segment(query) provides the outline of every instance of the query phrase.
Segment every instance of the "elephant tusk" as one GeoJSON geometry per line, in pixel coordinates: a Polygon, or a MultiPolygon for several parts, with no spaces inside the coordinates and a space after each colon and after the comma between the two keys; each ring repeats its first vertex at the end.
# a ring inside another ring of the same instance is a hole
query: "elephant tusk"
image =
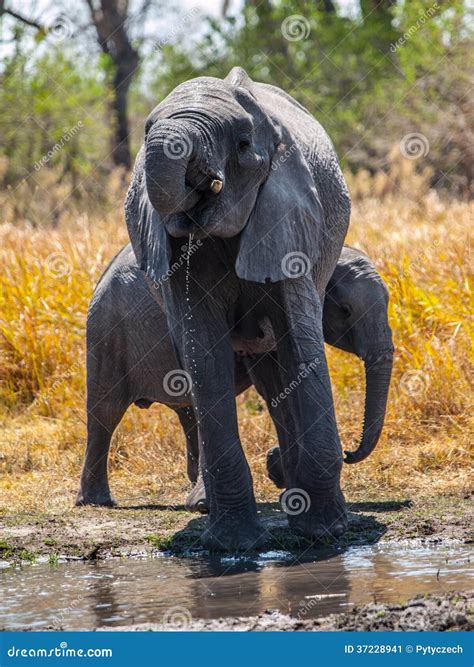
{"type": "Polygon", "coordinates": [[[223,182],[221,180],[217,179],[213,179],[210,184],[210,188],[213,193],[217,194],[221,191],[223,186],[223,182]]]}

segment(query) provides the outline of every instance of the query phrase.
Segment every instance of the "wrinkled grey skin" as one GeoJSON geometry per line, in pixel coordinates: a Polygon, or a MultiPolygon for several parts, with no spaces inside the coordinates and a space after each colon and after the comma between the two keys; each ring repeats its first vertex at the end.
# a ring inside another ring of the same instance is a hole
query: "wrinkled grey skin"
{"type": "MultiPolygon", "coordinates": [[[[88,441],[86,457],[77,504],[115,505],[110,492],[107,475],[107,459],[112,433],[128,406],[134,403],[145,409],[155,402],[163,403],[176,410],[186,435],[188,475],[194,487],[186,502],[187,508],[207,513],[208,505],[203,484],[198,471],[199,448],[196,423],[186,379],[180,374],[172,345],[165,314],[153,297],[130,246],[126,246],[112,261],[99,282],[92,298],[87,325],[88,441]],[[104,422],[109,429],[103,432],[104,422]],[[167,376],[175,380],[164,381],[167,376]]],[[[352,452],[353,462],[367,457],[377,443],[383,423],[390,378],[393,349],[387,314],[388,291],[369,258],[355,249],[344,247],[334,273],[327,286],[323,312],[323,328],[326,342],[352,353],[365,360],[367,372],[367,392],[363,437],[357,452],[352,452]]],[[[250,386],[253,369],[266,362],[258,354],[248,358],[248,349],[258,347],[261,354],[268,353],[275,348],[273,330],[267,321],[255,322],[248,319],[239,322],[231,335],[235,355],[236,395],[250,386]]],[[[290,425],[285,425],[285,414],[282,407],[274,401],[260,376],[259,387],[267,402],[281,438],[291,437],[290,425]]],[[[268,452],[268,474],[279,488],[284,488],[285,482],[278,446],[268,452]]]]}
{"type": "Polygon", "coordinates": [[[166,313],[174,349],[180,366],[192,377],[192,406],[198,422],[200,447],[199,464],[209,505],[209,522],[201,541],[209,549],[251,549],[264,543],[264,532],[258,520],[251,474],[239,439],[235,400],[234,356],[230,333],[236,321],[252,312],[257,321],[270,319],[277,345],[272,392],[278,394],[301,374],[301,367],[312,367],[284,402],[291,416],[294,434],[291,443],[282,444],[281,457],[288,488],[304,489],[310,501],[307,512],[287,516],[292,530],[311,539],[341,535],[347,528],[347,512],[339,481],[343,458],[335,417],[322,331],[322,305],[325,288],[340,255],[350,216],[350,199],[332,144],[320,124],[302,107],[278,88],[251,81],[244,71],[235,67],[224,80],[204,76],[179,85],[150,115],[145,126],[145,142],[138,155],[124,210],[131,243],[141,270],[153,286],[153,294],[166,313]],[[181,246],[191,237],[202,240],[202,246],[191,258],[188,266],[168,273],[182,253],[181,246]],[[295,272],[291,258],[303,257],[307,269],[295,272]]]}
{"type": "MultiPolygon", "coordinates": [[[[356,463],[365,459],[374,449],[380,437],[384,421],[393,361],[393,352],[392,335],[387,316],[388,298],[388,291],[386,286],[370,259],[359,250],[345,245],[333,275],[327,285],[323,314],[323,326],[325,342],[356,355],[364,361],[366,385],[364,420],[361,440],[356,451],[346,451],[345,463],[356,463]]],[[[267,466],[270,477],[279,488],[285,488],[285,474],[282,465],[279,447],[274,447],[267,454],[267,466]]]]}

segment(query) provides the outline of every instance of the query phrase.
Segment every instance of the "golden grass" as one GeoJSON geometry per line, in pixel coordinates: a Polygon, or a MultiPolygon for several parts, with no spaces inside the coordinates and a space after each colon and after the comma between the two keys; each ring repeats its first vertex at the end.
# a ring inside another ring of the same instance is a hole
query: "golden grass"
{"type": "MultiPolygon", "coordinates": [[[[376,452],[363,464],[344,468],[344,487],[349,498],[398,497],[430,492],[466,492],[469,481],[472,407],[470,357],[472,350],[472,304],[469,288],[469,235],[473,218],[473,205],[465,202],[443,202],[435,192],[429,192],[414,171],[395,167],[389,175],[372,178],[363,173],[348,179],[355,202],[348,242],[368,252],[390,286],[390,318],[397,352],[386,426],[376,452]]],[[[119,196],[116,206],[106,214],[80,215],[64,206],[58,228],[29,226],[22,218],[13,223],[10,207],[0,231],[0,505],[4,510],[53,509],[56,497],[75,499],[85,440],[85,317],[93,287],[108,261],[127,240],[119,196]]],[[[114,437],[110,464],[112,489],[120,501],[182,502],[188,486],[185,471],[184,440],[176,417],[167,407],[154,405],[148,412],[131,407],[114,437]]],[[[238,399],[241,436],[252,470],[258,499],[276,500],[278,492],[265,476],[265,453],[276,442],[270,418],[253,389],[238,399]]],[[[350,355],[328,348],[340,432],[345,448],[355,445],[360,430],[364,393],[362,364],[350,355]]]]}

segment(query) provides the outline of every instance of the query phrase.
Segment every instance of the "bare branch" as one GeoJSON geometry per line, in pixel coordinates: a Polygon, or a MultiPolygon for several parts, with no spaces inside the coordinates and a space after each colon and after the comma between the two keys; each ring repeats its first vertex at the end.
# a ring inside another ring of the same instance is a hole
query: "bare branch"
{"type": "Polygon", "coordinates": [[[42,31],[46,32],[45,26],[41,25],[37,20],[28,18],[9,8],[0,6],[0,15],[6,14],[18,20],[27,25],[35,28],[42,31]]]}

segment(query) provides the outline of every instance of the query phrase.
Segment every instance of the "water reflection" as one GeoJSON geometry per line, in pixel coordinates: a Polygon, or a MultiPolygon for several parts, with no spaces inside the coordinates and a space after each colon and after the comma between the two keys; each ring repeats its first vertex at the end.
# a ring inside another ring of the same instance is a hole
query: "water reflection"
{"type": "Polygon", "coordinates": [[[150,622],[160,623],[170,608],[180,607],[192,618],[216,618],[224,616],[253,616],[271,608],[302,618],[315,617],[346,609],[350,605],[373,601],[396,601],[421,593],[452,589],[463,590],[472,585],[469,557],[465,548],[451,548],[421,547],[416,549],[399,546],[377,545],[351,548],[344,552],[329,549],[306,553],[302,559],[283,552],[262,553],[258,558],[202,557],[175,558],[162,556],[146,560],[112,560],[93,563],[73,562],[52,568],[46,565],[35,565],[13,570],[0,570],[0,628],[13,629],[26,626],[37,629],[53,626],[67,629],[88,628],[150,622]]]}

